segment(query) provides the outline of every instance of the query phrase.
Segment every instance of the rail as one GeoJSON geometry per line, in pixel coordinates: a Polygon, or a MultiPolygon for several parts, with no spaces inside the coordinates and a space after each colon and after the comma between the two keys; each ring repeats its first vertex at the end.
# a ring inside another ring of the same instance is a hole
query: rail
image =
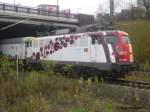
{"type": "Polygon", "coordinates": [[[52,11],[42,10],[37,8],[33,8],[25,6],[16,5],[3,3],[0,3],[0,10],[7,11],[18,12],[27,13],[41,15],[48,16],[61,17],[66,18],[77,19],[77,16],[74,14],[70,14],[64,13],[57,11],[52,11]]]}
{"type": "Polygon", "coordinates": [[[105,81],[104,82],[108,84],[119,85],[129,87],[141,89],[148,90],[150,90],[150,83],[137,81],[133,81],[121,79],[114,79],[108,78],[110,79],[105,79],[105,81]]]}

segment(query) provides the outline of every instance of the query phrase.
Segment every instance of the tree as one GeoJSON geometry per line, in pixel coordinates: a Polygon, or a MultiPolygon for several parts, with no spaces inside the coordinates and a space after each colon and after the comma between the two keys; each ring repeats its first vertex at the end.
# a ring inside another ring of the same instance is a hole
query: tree
{"type": "Polygon", "coordinates": [[[148,17],[148,13],[150,8],[150,0],[138,0],[138,4],[139,6],[143,6],[146,10],[146,13],[148,17]]]}
{"type": "Polygon", "coordinates": [[[143,4],[146,9],[147,13],[150,7],[150,0],[143,0],[143,4]]]}

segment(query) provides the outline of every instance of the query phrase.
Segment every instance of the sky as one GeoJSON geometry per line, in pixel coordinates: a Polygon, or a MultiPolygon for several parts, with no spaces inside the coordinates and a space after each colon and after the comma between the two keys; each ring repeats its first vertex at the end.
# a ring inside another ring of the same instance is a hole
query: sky
{"type": "MultiPolygon", "coordinates": [[[[71,12],[74,13],[81,13],[92,14],[96,14],[99,8],[99,12],[109,12],[109,0],[58,0],[58,3],[60,7],[60,9],[71,9],[71,12]]],[[[14,3],[17,4],[24,5],[26,6],[37,7],[37,5],[42,4],[46,4],[55,5],[57,4],[57,0],[0,0],[0,2],[2,2],[14,4],[14,3]]],[[[127,8],[129,5],[131,1],[135,2],[136,0],[115,0],[116,10],[119,11],[123,8],[127,8]]]]}

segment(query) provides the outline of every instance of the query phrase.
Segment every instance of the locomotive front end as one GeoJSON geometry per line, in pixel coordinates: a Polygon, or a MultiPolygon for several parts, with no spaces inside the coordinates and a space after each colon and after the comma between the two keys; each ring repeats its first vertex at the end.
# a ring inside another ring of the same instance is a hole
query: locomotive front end
{"type": "Polygon", "coordinates": [[[133,54],[131,42],[130,43],[129,37],[127,33],[122,31],[117,31],[115,35],[116,39],[116,40],[115,44],[112,45],[114,53],[116,59],[116,63],[115,65],[117,66],[112,65],[114,66],[112,66],[113,70],[119,71],[121,73],[127,73],[132,70],[133,70],[135,65],[134,64],[133,54]]]}

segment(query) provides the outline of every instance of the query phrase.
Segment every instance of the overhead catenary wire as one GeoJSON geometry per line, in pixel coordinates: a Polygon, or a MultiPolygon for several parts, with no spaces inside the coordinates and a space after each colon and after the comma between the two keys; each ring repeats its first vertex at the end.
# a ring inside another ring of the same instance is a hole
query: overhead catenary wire
{"type": "Polygon", "coordinates": [[[0,31],[2,31],[14,26],[18,24],[22,23],[31,19],[31,17],[29,18],[27,18],[18,22],[12,24],[4,27],[0,29],[0,31]]]}

